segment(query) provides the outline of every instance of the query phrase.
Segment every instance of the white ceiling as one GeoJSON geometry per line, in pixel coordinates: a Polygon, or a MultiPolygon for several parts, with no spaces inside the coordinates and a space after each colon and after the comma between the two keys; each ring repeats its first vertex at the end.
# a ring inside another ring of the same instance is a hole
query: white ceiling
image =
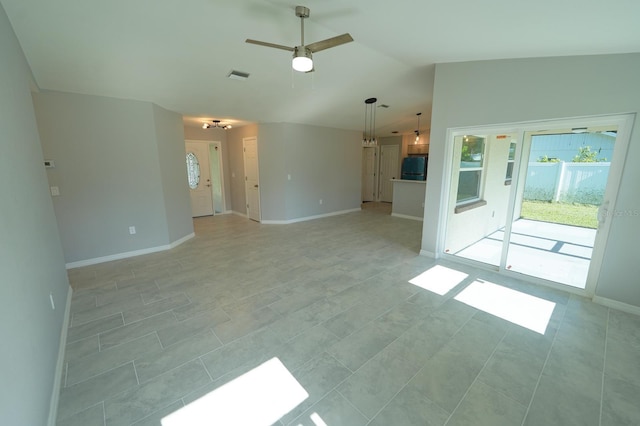
{"type": "Polygon", "coordinates": [[[393,129],[407,134],[416,129],[416,112],[422,112],[421,131],[429,129],[434,63],[509,58],[640,52],[640,0],[409,0],[223,0],[1,0],[29,62],[38,86],[43,90],[55,90],[148,101],[185,115],[185,124],[201,126],[205,119],[240,125],[250,122],[291,122],[362,131],[364,124],[364,99],[377,96],[379,104],[389,104],[389,109],[377,108],[377,135],[388,136],[393,129]],[[349,32],[356,41],[314,54],[315,73],[303,74],[291,71],[289,52],[244,43],[247,37],[290,46],[299,45],[300,22],[293,11],[298,4],[311,8],[311,17],[305,21],[305,42],[310,43],[349,32]],[[228,80],[227,75],[234,69],[251,74],[247,81],[228,80]]]}

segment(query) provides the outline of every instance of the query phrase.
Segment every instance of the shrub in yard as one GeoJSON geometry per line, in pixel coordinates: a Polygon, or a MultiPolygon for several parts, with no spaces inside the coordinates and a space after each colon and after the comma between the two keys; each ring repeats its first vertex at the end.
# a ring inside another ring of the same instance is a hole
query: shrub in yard
{"type": "Polygon", "coordinates": [[[572,162],[605,162],[608,160],[605,158],[596,158],[599,152],[591,151],[591,146],[578,147],[578,153],[572,160],[572,162]]]}

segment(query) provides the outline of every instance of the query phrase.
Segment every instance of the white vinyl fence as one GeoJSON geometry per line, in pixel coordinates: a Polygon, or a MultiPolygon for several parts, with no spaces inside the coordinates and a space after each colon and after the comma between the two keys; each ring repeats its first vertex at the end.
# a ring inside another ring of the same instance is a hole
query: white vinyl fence
{"type": "Polygon", "coordinates": [[[600,205],[603,199],[611,162],[582,163],[564,162],[551,163],[531,162],[528,166],[524,192],[524,200],[533,200],[591,204],[600,205]]]}

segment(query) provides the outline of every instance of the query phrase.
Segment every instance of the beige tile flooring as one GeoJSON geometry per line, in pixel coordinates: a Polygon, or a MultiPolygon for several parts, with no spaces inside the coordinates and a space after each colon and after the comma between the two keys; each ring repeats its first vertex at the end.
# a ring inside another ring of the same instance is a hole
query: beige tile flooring
{"type": "Polygon", "coordinates": [[[303,403],[279,420],[279,424],[312,425],[314,412],[328,425],[640,425],[640,318],[600,306],[579,297],[509,279],[493,273],[453,264],[439,264],[465,272],[469,277],[443,297],[407,282],[435,265],[433,260],[418,256],[422,223],[389,216],[387,206],[369,205],[360,212],[288,225],[264,225],[233,215],[195,219],[196,237],[170,251],[68,271],[74,291],[63,381],[58,410],[58,425],[159,425],[161,418],[273,357],[278,357],[310,395],[303,403]],[[544,336],[461,303],[452,297],[478,278],[551,301],[556,304],[544,336]]]}

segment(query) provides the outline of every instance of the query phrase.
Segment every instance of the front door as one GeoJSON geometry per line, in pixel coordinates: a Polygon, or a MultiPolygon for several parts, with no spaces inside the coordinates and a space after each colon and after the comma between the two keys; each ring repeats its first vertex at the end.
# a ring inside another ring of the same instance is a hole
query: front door
{"type": "Polygon", "coordinates": [[[250,219],[259,222],[261,221],[260,204],[259,177],[258,164],[258,158],[257,137],[251,137],[249,138],[243,138],[243,150],[245,174],[245,186],[246,196],[247,214],[250,219]]]}
{"type": "Polygon", "coordinates": [[[192,212],[193,217],[213,215],[213,200],[211,188],[211,183],[208,145],[204,143],[186,142],[187,162],[187,169],[189,177],[189,182],[192,212]]]}
{"type": "Polygon", "coordinates": [[[386,202],[392,202],[393,198],[393,183],[391,179],[399,178],[398,174],[399,158],[399,145],[382,145],[380,153],[379,191],[379,201],[386,202]]]}

